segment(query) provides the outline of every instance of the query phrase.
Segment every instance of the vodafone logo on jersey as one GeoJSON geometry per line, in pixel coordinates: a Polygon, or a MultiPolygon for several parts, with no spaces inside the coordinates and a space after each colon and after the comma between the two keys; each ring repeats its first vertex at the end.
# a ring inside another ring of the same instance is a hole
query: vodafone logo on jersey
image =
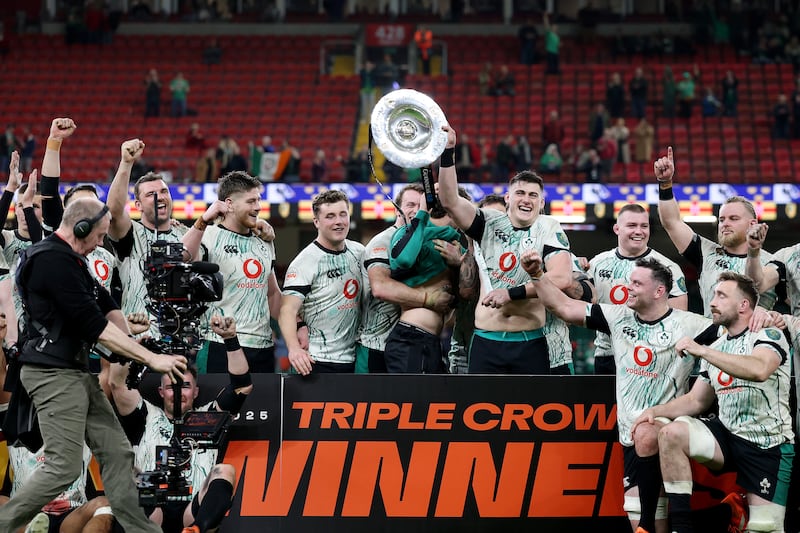
{"type": "Polygon", "coordinates": [[[106,262],[100,259],[96,259],[93,264],[93,268],[96,275],[101,281],[107,281],[109,277],[110,273],[110,269],[106,262]]]}
{"type": "Polygon", "coordinates": [[[246,260],[243,264],[243,272],[245,276],[249,279],[255,279],[261,276],[263,272],[263,266],[259,260],[250,258],[246,260]]]}
{"type": "Polygon", "coordinates": [[[734,378],[728,374],[724,372],[720,372],[717,377],[717,381],[721,386],[726,387],[732,384],[734,378]]]}
{"type": "Polygon", "coordinates": [[[652,363],[654,356],[652,349],[644,346],[636,346],[634,349],[633,357],[636,364],[643,367],[648,366],[652,363]]]}
{"type": "Polygon", "coordinates": [[[609,294],[609,298],[612,304],[618,305],[623,304],[627,301],[629,295],[628,288],[624,285],[616,285],[611,288],[609,294]]]}
{"type": "Polygon", "coordinates": [[[517,263],[517,259],[514,253],[510,252],[506,252],[500,256],[499,261],[499,267],[501,271],[505,272],[509,271],[515,267],[517,263]]]}
{"type": "Polygon", "coordinates": [[[349,279],[344,283],[343,295],[348,299],[354,299],[358,295],[359,291],[359,282],[354,279],[349,279]]]}

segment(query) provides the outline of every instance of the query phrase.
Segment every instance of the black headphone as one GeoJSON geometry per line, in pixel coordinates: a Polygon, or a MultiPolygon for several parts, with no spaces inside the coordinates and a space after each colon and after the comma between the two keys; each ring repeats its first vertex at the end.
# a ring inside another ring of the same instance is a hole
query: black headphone
{"type": "Polygon", "coordinates": [[[73,232],[76,237],[82,239],[88,237],[96,223],[104,217],[108,213],[109,209],[107,205],[103,205],[103,207],[99,213],[91,218],[85,218],[77,221],[73,227],[73,232]]]}

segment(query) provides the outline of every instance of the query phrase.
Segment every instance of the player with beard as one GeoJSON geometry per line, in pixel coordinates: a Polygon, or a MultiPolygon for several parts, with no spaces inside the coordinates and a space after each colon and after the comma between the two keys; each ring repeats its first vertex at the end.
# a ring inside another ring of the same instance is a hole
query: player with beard
{"type": "Polygon", "coordinates": [[[647,532],[655,532],[656,519],[666,515],[662,501],[662,516],[657,512],[661,483],[657,451],[657,431],[665,421],[653,419],[648,425],[642,424],[633,433],[632,424],[645,409],[663,403],[685,393],[694,362],[690,357],[679,357],[675,345],[684,334],[708,343],[717,338],[719,328],[713,325],[711,320],[696,314],[672,308],[669,303],[669,290],[673,285],[672,273],[663,264],[651,257],[637,260],[627,285],[628,297],[625,305],[590,304],[568,297],[545,276],[541,276],[541,259],[533,249],[522,256],[523,266],[534,279],[542,278],[536,282],[539,297],[550,311],[569,323],[604,332],[609,336],[617,367],[616,382],[617,419],[624,458],[624,506],[634,529],[640,527],[647,532]]]}
{"type": "Polygon", "coordinates": [[[481,285],[479,301],[475,313],[475,330],[469,356],[469,373],[484,373],[550,374],[550,364],[547,345],[542,329],[545,323],[545,308],[536,298],[536,289],[518,259],[527,250],[537,250],[544,259],[546,272],[562,290],[568,288],[573,282],[568,239],[557,220],[541,213],[544,201],[544,187],[542,179],[535,173],[528,171],[520,172],[511,179],[506,196],[507,214],[485,208],[478,208],[459,195],[454,161],[455,131],[448,126],[443,126],[448,135],[447,147],[442,155],[439,174],[440,201],[458,227],[474,240],[481,285]]]}
{"type": "MultiPolygon", "coordinates": [[[[244,172],[234,171],[223,176],[218,183],[218,198],[183,236],[183,244],[191,257],[199,257],[201,241],[208,253],[208,260],[219,265],[224,281],[222,301],[211,303],[206,314],[206,328],[210,317],[216,314],[235,317],[237,321],[237,332],[251,371],[256,373],[275,372],[275,362],[273,333],[270,326],[270,317],[278,318],[279,314],[281,295],[274,271],[276,257],[274,243],[264,241],[252,231],[257,227],[261,205],[260,193],[262,186],[258,180],[244,172]],[[221,218],[220,223],[214,224],[216,218],[221,218]]],[[[221,338],[209,330],[206,372],[218,373],[227,371],[227,353],[221,338]]]]}
{"type": "MultiPolygon", "coordinates": [[[[627,286],[630,281],[630,275],[638,259],[646,257],[655,258],[671,271],[674,283],[669,292],[669,303],[672,308],[687,310],[688,300],[685,277],[680,267],[665,256],[649,247],[650,229],[649,216],[645,208],[637,204],[628,204],[621,208],[613,229],[618,238],[618,244],[616,248],[598,254],[589,261],[588,275],[593,281],[598,293],[598,303],[625,305],[627,298],[627,286]]],[[[598,331],[595,340],[594,373],[611,375],[615,374],[614,355],[611,351],[610,340],[606,334],[598,331]]]]}
{"type": "Polygon", "coordinates": [[[160,338],[157,319],[148,313],[146,306],[149,301],[146,286],[146,278],[142,271],[144,258],[149,254],[151,245],[156,239],[179,243],[187,230],[186,226],[172,223],[172,199],[166,183],[160,174],[150,172],[141,177],[134,186],[135,207],[141,214],[141,220],[134,222],[125,208],[128,202],[128,190],[131,173],[134,164],[143,154],[145,143],[138,139],[132,139],[122,143],[119,167],[108,192],[107,204],[112,217],[109,235],[113,249],[119,263],[119,273],[123,289],[121,307],[124,314],[146,313],[150,316],[151,324],[149,335],[155,338],[160,338]]]}
{"type": "MultiPolygon", "coordinates": [[[[673,243],[686,260],[697,269],[699,276],[698,281],[703,302],[705,315],[710,317],[710,303],[719,273],[730,270],[744,275],[746,268],[748,245],[747,235],[750,228],[757,224],[757,217],[752,203],[743,197],[735,196],[728,198],[719,210],[718,221],[718,243],[699,235],[686,223],[681,219],[679,206],[673,194],[673,178],[675,171],[672,147],[668,147],[667,156],[657,159],[654,164],[655,176],[659,184],[659,203],[658,211],[661,222],[673,243]]],[[[776,298],[775,292],[768,292],[763,295],[758,305],[771,310],[776,298]]],[[[772,260],[772,255],[762,251],[759,258],[763,266],[772,260]]]]}
{"type": "MultiPolygon", "coordinates": [[[[731,272],[720,274],[710,306],[714,324],[727,328],[726,334],[709,346],[703,346],[686,337],[679,339],[675,348],[680,353],[700,359],[700,375],[688,393],[665,404],[654,406],[642,413],[634,424],[650,424],[659,416],[674,420],[659,431],[658,438],[664,484],[670,503],[671,530],[676,533],[692,533],[690,502],[693,486],[690,457],[715,472],[737,472],[737,484],[746,490],[750,517],[745,531],[782,532],[794,454],[792,420],[789,404],[790,363],[788,341],[779,329],[768,327],[757,332],[749,328],[759,294],[750,278],[731,272]],[[696,419],[707,412],[717,400],[718,416],[696,419]]],[[[741,519],[736,527],[745,528],[741,519]]]]}
{"type": "MultiPolygon", "coordinates": [[[[387,371],[391,373],[445,373],[446,369],[442,352],[440,336],[444,322],[444,314],[430,307],[429,300],[442,291],[451,292],[464,251],[460,249],[452,257],[447,253],[446,246],[459,242],[460,234],[454,227],[451,219],[438,202],[429,209],[423,196],[420,200],[420,209],[409,223],[400,228],[392,238],[392,248],[390,254],[391,276],[407,285],[424,291],[423,305],[403,306],[399,320],[387,339],[385,355],[387,371]]],[[[458,194],[469,201],[469,195],[461,188],[458,194]]]]}
{"type": "Polygon", "coordinates": [[[364,253],[364,245],[347,239],[350,227],[350,203],[343,191],[329,190],[317,195],[312,202],[314,222],[318,232],[316,239],[299,253],[291,263],[286,274],[280,312],[279,324],[289,351],[289,361],[295,371],[302,375],[313,373],[353,373],[355,368],[355,354],[361,315],[362,282],[361,277],[361,265],[364,253]],[[308,349],[302,348],[297,333],[298,327],[308,325],[308,349]],[[304,322],[297,323],[298,315],[304,322]]]}

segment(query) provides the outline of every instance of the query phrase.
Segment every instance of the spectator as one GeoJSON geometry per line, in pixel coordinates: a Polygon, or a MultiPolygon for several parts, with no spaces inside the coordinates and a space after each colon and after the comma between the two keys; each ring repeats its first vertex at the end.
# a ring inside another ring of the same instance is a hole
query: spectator
{"type": "Polygon", "coordinates": [[[245,157],[241,153],[239,147],[235,146],[232,154],[228,160],[227,164],[221,169],[220,173],[223,175],[233,172],[239,172],[246,173],[248,168],[248,163],[245,157]]]}
{"type": "Polygon", "coordinates": [[[182,73],[178,72],[170,84],[170,90],[172,95],[171,106],[171,112],[174,117],[182,117],[187,115],[187,96],[190,89],[189,83],[184,77],[182,73]]]}
{"type": "Polygon", "coordinates": [[[639,122],[634,130],[635,142],[635,153],[636,161],[640,163],[651,162],[654,142],[654,129],[652,125],[648,123],[647,119],[643,117],[639,122]]]}
{"type": "Polygon", "coordinates": [[[470,142],[469,135],[465,133],[458,137],[457,145],[455,147],[455,162],[457,173],[460,176],[466,181],[470,181],[474,171],[474,167],[480,162],[480,155],[476,146],[470,142]]]}
{"type": "Polygon", "coordinates": [[[610,117],[603,103],[597,103],[594,110],[590,116],[589,123],[589,136],[593,144],[597,142],[602,137],[604,132],[610,126],[610,117]]]}
{"type": "Polygon", "coordinates": [[[690,73],[687,71],[683,73],[683,79],[678,83],[677,92],[680,109],[680,116],[683,118],[691,118],[695,97],[695,82],[690,73]]]}
{"type": "MultiPolygon", "coordinates": [[[[219,174],[214,148],[209,148],[202,157],[199,158],[196,164],[195,171],[195,182],[200,183],[212,183],[217,181],[219,174]]],[[[257,173],[257,168],[255,172],[257,173]]]]}
{"type": "Polygon", "coordinates": [[[368,151],[366,147],[362,147],[357,151],[351,157],[346,164],[346,173],[348,182],[363,183],[369,183],[371,175],[371,170],[368,157],[368,151]]]}
{"type": "Polygon", "coordinates": [[[627,165],[631,162],[630,143],[629,145],[630,135],[630,131],[625,122],[625,118],[618,118],[614,126],[610,128],[613,137],[617,143],[617,161],[627,165]]]}
{"type": "Polygon", "coordinates": [[[509,134],[497,144],[495,158],[495,178],[499,181],[507,181],[511,172],[515,170],[516,166],[514,151],[514,136],[509,134]]]}
{"type": "Polygon", "coordinates": [[[664,69],[664,73],[662,82],[663,86],[663,113],[665,118],[674,118],[676,109],[677,89],[676,84],[671,67],[665,65],[664,69]]]}
{"type": "Polygon", "coordinates": [[[560,172],[563,160],[558,150],[558,146],[555,144],[550,144],[544,152],[540,160],[539,172],[543,174],[556,174],[560,172]]]}
{"type": "Polygon", "coordinates": [[[553,144],[559,147],[565,136],[565,129],[559,117],[559,112],[554,109],[549,112],[548,118],[543,127],[543,149],[553,144]]]}
{"type": "Polygon", "coordinates": [[[374,82],[381,90],[384,95],[393,90],[399,88],[398,80],[399,78],[399,69],[393,62],[390,54],[384,54],[383,62],[379,65],[375,67],[373,75],[374,77],[374,82]]]}
{"type": "Polygon", "coordinates": [[[516,171],[532,170],[533,164],[533,157],[531,148],[526,136],[518,136],[517,143],[514,149],[514,155],[516,162],[516,171]]]}
{"type": "Polygon", "coordinates": [[[590,155],[589,150],[587,150],[583,142],[578,141],[567,159],[567,165],[572,169],[574,176],[578,174],[589,159],[590,155]]]}
{"type": "Polygon", "coordinates": [[[602,161],[602,170],[605,179],[610,178],[615,161],[616,162],[619,151],[618,150],[618,145],[612,129],[608,128],[604,133],[603,137],[596,143],[596,149],[599,156],[602,161]]]}
{"type": "Polygon", "coordinates": [[[29,127],[25,127],[23,130],[23,142],[20,154],[20,166],[23,173],[28,174],[32,171],[32,162],[36,146],[36,140],[29,127]]]}
{"type": "Polygon", "coordinates": [[[431,50],[433,46],[433,42],[432,31],[423,25],[420,25],[414,35],[414,41],[421,59],[424,75],[430,75],[431,71],[430,68],[431,50]]]}
{"type": "Polygon", "coordinates": [[[394,183],[401,182],[403,179],[403,169],[397,165],[386,159],[382,167],[386,181],[394,183]]]}
{"type": "Polygon", "coordinates": [[[301,154],[297,148],[290,144],[289,139],[284,139],[281,147],[278,165],[275,175],[276,179],[280,179],[285,182],[298,182],[300,179],[301,154]]]}
{"type": "Polygon", "coordinates": [[[738,81],[732,70],[727,70],[725,76],[721,82],[722,86],[722,102],[724,110],[724,116],[730,117],[734,117],[737,115],[738,93],[738,81]]]}
{"type": "Polygon", "coordinates": [[[586,183],[602,183],[604,175],[603,163],[596,149],[589,149],[586,153],[584,162],[578,167],[576,167],[578,171],[584,173],[586,183]]]}
{"type": "Polygon", "coordinates": [[[538,33],[535,26],[529,18],[524,25],[522,25],[518,31],[518,39],[519,37],[521,51],[520,56],[520,63],[526,65],[532,65],[538,62],[536,47],[538,37],[538,33]]]}
{"type": "Polygon", "coordinates": [[[558,34],[558,26],[554,24],[550,24],[548,13],[545,12],[543,16],[543,20],[546,32],[545,37],[545,46],[547,62],[546,74],[559,74],[559,60],[560,38],[558,34]]]}
{"type": "Polygon", "coordinates": [[[615,119],[624,116],[625,106],[625,92],[622,83],[620,73],[613,73],[607,87],[606,94],[606,105],[611,117],[615,119]]]}
{"type": "Polygon", "coordinates": [[[484,95],[488,95],[490,91],[494,86],[493,65],[489,62],[484,64],[482,70],[478,73],[479,94],[484,95]]]}
{"type": "Polygon", "coordinates": [[[311,180],[314,183],[326,183],[328,176],[328,172],[327,163],[325,157],[325,152],[321,149],[317,149],[314,157],[312,161],[311,180]]]}
{"type": "Polygon", "coordinates": [[[228,166],[230,161],[234,154],[239,153],[239,147],[235,140],[226,134],[222,134],[217,147],[216,155],[223,173],[225,173],[224,169],[228,166]]]}
{"type": "Polygon", "coordinates": [[[702,113],[702,117],[714,117],[718,115],[723,106],[723,104],[714,96],[712,87],[706,87],[706,93],[701,103],[702,113]]]}
{"type": "Polygon", "coordinates": [[[502,65],[494,82],[494,86],[490,93],[495,96],[500,96],[504,95],[511,96],[515,95],[515,79],[513,74],[509,69],[507,65],[502,65]]]}
{"type": "Polygon", "coordinates": [[[185,145],[187,149],[195,150],[199,153],[206,148],[206,140],[203,133],[201,132],[199,123],[196,122],[191,124],[189,132],[187,133],[185,145]]]}
{"type": "Polygon", "coordinates": [[[633,116],[639,119],[643,118],[645,116],[647,99],[648,83],[643,74],[643,70],[641,67],[637,67],[635,71],[634,76],[629,83],[629,89],[631,100],[631,109],[633,116]]]}
{"type": "Polygon", "coordinates": [[[786,95],[784,94],[779,94],[777,102],[773,109],[773,117],[774,121],[773,138],[778,139],[789,139],[790,111],[786,95]]]}
{"type": "Polygon", "coordinates": [[[15,128],[14,124],[9,124],[6,129],[4,134],[0,140],[0,171],[4,172],[8,172],[11,154],[15,151],[21,150],[23,146],[21,142],[15,134],[15,128]]]}
{"type": "Polygon", "coordinates": [[[800,41],[797,36],[792,36],[788,43],[786,45],[784,49],[783,55],[786,61],[792,64],[795,75],[800,71],[800,41]]]}
{"type": "Polygon", "coordinates": [[[145,92],[146,104],[145,117],[158,117],[160,113],[161,85],[156,69],[151,69],[148,73],[145,79],[145,92]]]}
{"type": "Polygon", "coordinates": [[[209,42],[207,47],[203,50],[203,63],[210,67],[212,65],[217,65],[221,63],[222,55],[222,50],[219,46],[216,38],[211,38],[209,42]]]}
{"type": "Polygon", "coordinates": [[[360,89],[361,111],[361,122],[365,123],[369,122],[372,110],[375,105],[375,80],[374,78],[375,64],[367,60],[364,64],[360,71],[360,89]]]}

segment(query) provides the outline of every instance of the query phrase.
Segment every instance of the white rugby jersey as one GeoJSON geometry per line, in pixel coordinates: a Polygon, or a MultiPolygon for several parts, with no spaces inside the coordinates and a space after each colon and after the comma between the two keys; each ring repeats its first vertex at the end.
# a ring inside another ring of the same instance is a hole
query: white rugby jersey
{"type": "Polygon", "coordinates": [[[481,252],[485,261],[487,274],[492,285],[490,289],[507,288],[524,284],[530,280],[530,275],[521,267],[519,258],[524,251],[531,249],[537,250],[545,263],[553,253],[569,252],[569,241],[558,220],[546,215],[539,215],[529,228],[515,228],[507,215],[492,209],[480,209],[486,221],[481,235],[468,234],[479,243],[481,252]]]}
{"type": "Polygon", "coordinates": [[[704,342],[716,338],[719,328],[713,325],[711,320],[696,314],[671,308],[665,316],[655,322],[645,322],[638,319],[634,311],[626,306],[607,304],[586,304],[586,327],[609,333],[616,364],[616,394],[619,441],[626,446],[632,446],[633,442],[630,434],[633,422],[647,408],[664,403],[686,392],[689,376],[695,364],[695,358],[690,356],[680,357],[675,350],[676,342],[684,336],[696,338],[702,334],[704,342]]]}
{"type": "Polygon", "coordinates": [[[388,274],[390,272],[389,255],[392,237],[398,229],[395,225],[390,227],[374,236],[368,243],[365,248],[363,260],[361,264],[361,274],[363,282],[362,297],[362,318],[359,341],[362,346],[379,351],[384,351],[387,337],[399,319],[401,311],[400,306],[377,298],[372,293],[368,273],[372,269],[385,269],[388,274]]]}
{"type": "MultiPolygon", "coordinates": [[[[569,325],[547,309],[546,312],[546,320],[542,330],[547,342],[550,365],[551,368],[573,363],[572,350],[572,342],[570,336],[569,325]]],[[[571,253],[571,260],[572,272],[583,272],[575,255],[571,253]]]]}
{"type": "Polygon", "coordinates": [[[750,357],[755,347],[765,347],[775,352],[775,357],[780,358],[781,364],[765,382],[757,382],[733,377],[704,360],[701,361],[700,378],[713,387],[717,397],[719,408],[719,418],[725,427],[734,434],[764,449],[795,441],[789,407],[791,363],[789,357],[789,346],[785,335],[777,328],[765,328],[754,334],[748,329],[732,338],[726,335],[714,342],[710,347],[721,352],[750,357]]]}
{"type": "MultiPolygon", "coordinates": [[[[143,404],[147,411],[144,432],[138,444],[134,445],[135,458],[134,465],[138,472],[152,471],[155,467],[156,461],[156,446],[169,446],[174,427],[162,408],[142,399],[143,404]]],[[[189,478],[195,494],[200,490],[206,478],[216,463],[218,452],[215,448],[193,450],[191,457],[191,465],[189,473],[189,478]]],[[[214,402],[213,401],[193,410],[200,411],[209,411],[214,402]]]]}
{"type": "Polygon", "coordinates": [[[361,266],[365,247],[356,241],[346,240],[344,251],[325,250],[316,240],[302,250],[289,266],[284,283],[283,294],[296,296],[302,300],[301,315],[309,330],[309,353],[315,360],[332,363],[352,363],[355,359],[355,348],[361,320],[362,279],[361,266]]]}
{"type": "Polygon", "coordinates": [[[206,339],[220,343],[224,341],[209,328],[210,319],[214,314],[235,317],[237,335],[242,346],[252,348],[265,348],[273,346],[273,333],[270,326],[270,312],[268,298],[269,278],[273,274],[276,257],[274,244],[265,242],[255,235],[243,235],[218,226],[208,226],[203,234],[202,243],[207,249],[209,261],[218,264],[223,278],[223,297],[221,301],[211,303],[205,315],[204,326],[206,339]]]}
{"type": "MultiPolygon", "coordinates": [[[[601,253],[591,259],[588,274],[593,280],[596,290],[598,303],[625,305],[628,298],[628,291],[627,287],[630,282],[630,276],[638,259],[647,258],[654,259],[669,269],[673,277],[673,285],[669,294],[670,298],[686,295],[687,291],[685,276],[679,265],[662,254],[650,248],[638,257],[626,257],[621,255],[616,248],[601,253]]],[[[598,330],[595,341],[595,357],[613,356],[609,336],[598,330]]]]}
{"type": "MultiPolygon", "coordinates": [[[[710,303],[713,298],[713,292],[718,280],[719,273],[726,271],[731,271],[741,274],[746,274],[746,254],[738,255],[728,254],[718,243],[696,234],[691,243],[682,255],[697,268],[699,277],[698,281],[703,302],[705,316],[711,317],[710,303]]],[[[758,305],[767,309],[772,309],[776,299],[776,294],[774,289],[760,295],[758,305]]],[[[772,259],[772,254],[762,250],[759,257],[762,265],[769,263],[772,259]]]]}
{"type": "Polygon", "coordinates": [[[147,228],[138,221],[132,221],[133,246],[129,256],[125,257],[120,257],[115,241],[111,241],[117,255],[119,272],[123,288],[121,307],[121,311],[126,316],[131,313],[146,313],[150,317],[151,325],[150,331],[143,334],[157,338],[161,337],[158,327],[157,318],[148,312],[146,307],[149,302],[143,268],[143,263],[150,251],[150,246],[156,239],[171,242],[180,242],[188,228],[182,225],[174,226],[167,232],[155,232],[147,228]]]}
{"type": "Polygon", "coordinates": [[[800,243],[795,245],[783,248],[774,253],[770,262],[772,266],[777,266],[776,262],[785,266],[786,284],[786,290],[790,305],[791,312],[793,316],[800,316],[800,243]]]}
{"type": "MultiPolygon", "coordinates": [[[[54,512],[60,513],[79,507],[87,502],[85,491],[87,476],[87,472],[92,455],[88,446],[84,443],[83,448],[81,472],[78,478],[66,489],[45,506],[45,509],[50,509],[54,512]]],[[[13,482],[11,492],[12,497],[27,481],[38,466],[46,461],[43,446],[34,454],[24,447],[8,446],[8,454],[11,468],[13,472],[13,482]]]]}

